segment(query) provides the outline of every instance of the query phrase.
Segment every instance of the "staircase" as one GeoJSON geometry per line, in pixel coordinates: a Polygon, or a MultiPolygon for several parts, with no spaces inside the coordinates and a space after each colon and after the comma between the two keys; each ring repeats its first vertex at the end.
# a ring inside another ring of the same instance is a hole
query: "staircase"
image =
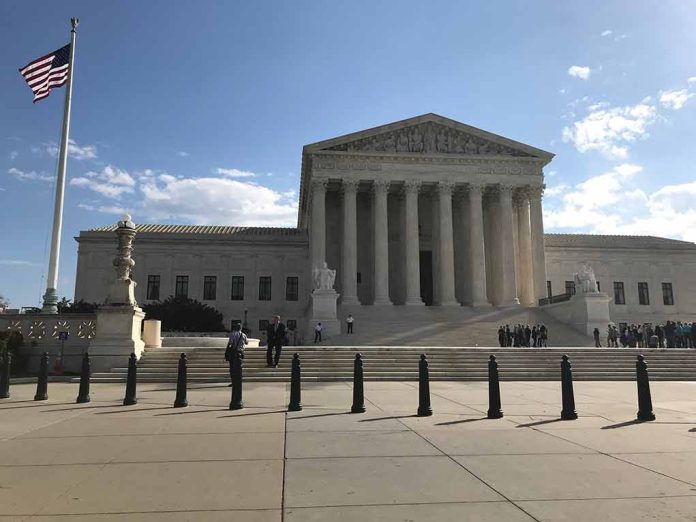
{"type": "MultiPolygon", "coordinates": [[[[498,361],[501,380],[517,381],[559,380],[561,355],[567,353],[572,361],[574,380],[634,380],[636,356],[639,352],[645,355],[651,380],[696,380],[696,350],[676,350],[568,348],[564,349],[429,347],[407,346],[312,346],[284,347],[279,369],[265,368],[265,347],[247,347],[244,370],[244,382],[289,382],[292,353],[299,352],[302,365],[302,378],[305,382],[351,380],[355,353],[359,350],[363,354],[365,379],[369,381],[388,380],[417,380],[419,355],[425,352],[428,356],[431,380],[483,381],[487,379],[487,362],[490,354],[495,354],[498,361]]],[[[198,338],[166,338],[167,347],[145,350],[138,367],[138,382],[176,382],[179,354],[186,351],[188,358],[188,382],[229,382],[229,373],[224,357],[224,339],[198,338]]],[[[127,374],[127,359],[123,366],[106,373],[93,374],[93,382],[124,382],[127,374]]]]}

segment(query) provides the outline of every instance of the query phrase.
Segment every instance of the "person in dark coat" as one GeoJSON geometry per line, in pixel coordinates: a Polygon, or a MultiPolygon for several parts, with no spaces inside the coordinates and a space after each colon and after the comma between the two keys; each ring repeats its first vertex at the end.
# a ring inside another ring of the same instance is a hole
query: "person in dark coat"
{"type": "Polygon", "coordinates": [[[526,348],[531,346],[530,341],[531,343],[531,329],[529,325],[526,325],[525,330],[524,328],[525,338],[525,344],[526,348]]]}
{"type": "Polygon", "coordinates": [[[600,332],[598,328],[594,328],[593,333],[595,343],[595,347],[601,347],[600,338],[600,332]]]}
{"type": "Polygon", "coordinates": [[[532,327],[531,336],[532,342],[532,346],[534,347],[537,347],[537,342],[538,334],[537,327],[536,325],[532,327]]]}
{"type": "Polygon", "coordinates": [[[504,328],[501,325],[498,330],[498,336],[499,346],[501,347],[505,347],[506,343],[506,336],[504,328]]]}
{"type": "Polygon", "coordinates": [[[267,367],[277,367],[279,362],[280,357],[283,344],[284,344],[286,333],[285,325],[280,320],[280,316],[276,314],[267,329],[267,352],[266,350],[267,367]]]}
{"type": "Polygon", "coordinates": [[[506,346],[512,346],[512,340],[513,336],[509,326],[510,325],[506,325],[505,329],[506,341],[506,346]]]}

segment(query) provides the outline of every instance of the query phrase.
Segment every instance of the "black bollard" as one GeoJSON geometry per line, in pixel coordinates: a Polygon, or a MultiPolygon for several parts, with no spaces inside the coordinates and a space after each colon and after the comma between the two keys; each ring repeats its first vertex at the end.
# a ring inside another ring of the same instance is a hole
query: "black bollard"
{"type": "Polygon", "coordinates": [[[83,356],[80,380],[78,396],[75,403],[88,403],[91,401],[90,392],[91,367],[91,363],[88,352],[85,352],[83,356]]]}
{"type": "Polygon", "coordinates": [[[123,402],[124,406],[134,405],[137,404],[136,388],[137,386],[137,358],[135,353],[131,353],[129,360],[125,396],[123,402]]]}
{"type": "Polygon", "coordinates": [[[12,355],[7,349],[3,358],[3,364],[2,369],[0,373],[0,399],[6,399],[11,397],[10,390],[10,381],[11,365],[12,355]]]}
{"type": "Polygon", "coordinates": [[[429,379],[428,363],[426,354],[421,354],[419,364],[419,406],[417,412],[417,416],[432,416],[432,411],[430,402],[429,379]]]}
{"type": "Polygon", "coordinates": [[[363,362],[361,353],[356,353],[354,364],[353,393],[353,403],[351,409],[351,413],[364,413],[366,410],[364,402],[364,390],[363,381],[364,377],[363,372],[363,362]]]}
{"type": "Polygon", "coordinates": [[[501,408],[501,401],[499,381],[498,364],[495,355],[490,355],[488,365],[489,397],[489,408],[486,416],[490,419],[497,419],[503,417],[503,412],[501,408]]]}
{"type": "Polygon", "coordinates": [[[653,412],[647,367],[643,355],[638,355],[636,365],[638,400],[639,409],[637,413],[637,419],[643,421],[652,421],[656,418],[653,412]]]}
{"type": "Polygon", "coordinates": [[[48,370],[49,356],[47,352],[44,352],[41,357],[37,385],[36,393],[34,399],[35,401],[39,401],[48,400],[47,390],[48,382],[48,370]]]}
{"type": "Polygon", "coordinates": [[[562,405],[561,420],[574,420],[578,418],[575,408],[572,373],[572,366],[568,356],[564,354],[562,357],[561,366],[562,405]]]}
{"type": "Polygon", "coordinates": [[[295,353],[293,357],[291,371],[290,401],[288,407],[288,411],[302,411],[301,396],[301,371],[299,353],[295,353]]]}
{"type": "Polygon", "coordinates": [[[229,407],[230,410],[236,410],[243,409],[243,374],[243,359],[239,350],[234,350],[230,361],[232,377],[232,384],[231,401],[229,407]]]}
{"type": "Polygon", "coordinates": [[[174,407],[184,407],[188,406],[187,395],[187,357],[185,353],[181,353],[178,365],[178,376],[177,381],[176,396],[174,404],[174,407]]]}

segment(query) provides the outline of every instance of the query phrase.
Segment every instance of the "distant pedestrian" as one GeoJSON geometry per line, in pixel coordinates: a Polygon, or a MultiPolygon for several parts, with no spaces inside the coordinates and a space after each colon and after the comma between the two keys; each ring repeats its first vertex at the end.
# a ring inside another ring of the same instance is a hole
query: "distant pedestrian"
{"type": "Polygon", "coordinates": [[[280,320],[280,315],[274,315],[272,322],[267,328],[267,350],[266,355],[267,363],[267,367],[277,367],[279,362],[280,357],[283,344],[285,343],[286,333],[285,325],[280,320]]]}
{"type": "Polygon", "coordinates": [[[600,338],[600,332],[598,328],[594,328],[593,333],[595,343],[595,347],[601,347],[600,338]]]}
{"type": "Polygon", "coordinates": [[[546,326],[542,324],[540,327],[540,338],[539,347],[549,347],[547,346],[548,336],[548,332],[546,326]]]}
{"type": "Polygon", "coordinates": [[[525,338],[525,346],[530,348],[531,344],[531,333],[532,331],[529,325],[526,325],[525,330],[524,328],[525,338]]]}
{"type": "Polygon", "coordinates": [[[531,337],[532,341],[532,345],[533,347],[537,347],[538,332],[537,325],[534,325],[532,328],[531,337]]]}
{"type": "Polygon", "coordinates": [[[506,335],[505,330],[502,325],[501,325],[498,330],[498,338],[499,346],[501,347],[505,347],[506,345],[506,335]]]}
{"type": "Polygon", "coordinates": [[[354,319],[352,315],[353,314],[348,314],[347,319],[346,317],[347,333],[349,334],[353,334],[353,329],[354,319]]]}
{"type": "Polygon", "coordinates": [[[236,323],[232,328],[228,341],[225,353],[225,359],[229,364],[229,369],[231,381],[233,382],[233,366],[236,359],[235,355],[239,353],[242,359],[244,358],[244,350],[245,346],[248,342],[247,336],[241,332],[241,323],[236,323]]]}
{"type": "Polygon", "coordinates": [[[318,322],[314,329],[315,334],[314,339],[314,343],[321,342],[322,340],[322,330],[323,328],[321,322],[318,322]]]}

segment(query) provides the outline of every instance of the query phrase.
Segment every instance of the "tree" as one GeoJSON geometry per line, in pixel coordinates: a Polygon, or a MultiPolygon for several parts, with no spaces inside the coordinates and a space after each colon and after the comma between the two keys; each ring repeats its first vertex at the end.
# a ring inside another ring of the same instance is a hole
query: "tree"
{"type": "Polygon", "coordinates": [[[62,314],[79,313],[94,313],[99,306],[97,303],[88,303],[81,299],[81,300],[71,303],[71,300],[64,297],[57,303],[58,308],[58,312],[62,314]]]}
{"type": "Polygon", "coordinates": [[[161,326],[162,331],[209,332],[226,331],[223,322],[223,314],[213,307],[204,304],[196,300],[185,297],[170,297],[165,300],[142,306],[146,314],[146,319],[157,319],[163,322],[161,326]]]}

